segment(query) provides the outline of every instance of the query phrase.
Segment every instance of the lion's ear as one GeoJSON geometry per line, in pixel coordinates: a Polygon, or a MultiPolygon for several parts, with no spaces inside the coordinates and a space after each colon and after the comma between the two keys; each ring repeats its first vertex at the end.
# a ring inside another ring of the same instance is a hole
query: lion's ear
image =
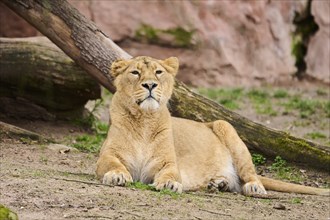
{"type": "Polygon", "coordinates": [[[166,70],[174,76],[177,74],[179,67],[179,61],[177,57],[171,57],[169,58],[168,58],[162,61],[166,70]]]}
{"type": "Polygon", "coordinates": [[[125,71],[125,70],[128,66],[129,64],[129,60],[120,60],[122,59],[114,61],[111,65],[111,76],[115,78],[120,74],[125,71]]]}

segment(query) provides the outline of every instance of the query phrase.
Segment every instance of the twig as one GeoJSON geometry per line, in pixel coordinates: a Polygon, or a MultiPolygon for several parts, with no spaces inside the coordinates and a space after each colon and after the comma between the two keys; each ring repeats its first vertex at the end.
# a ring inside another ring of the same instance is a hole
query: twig
{"type": "Polygon", "coordinates": [[[231,215],[229,214],[222,213],[208,210],[203,209],[199,208],[199,210],[207,212],[213,214],[222,215],[226,216],[230,216],[231,218],[231,215]]]}
{"type": "Polygon", "coordinates": [[[74,216],[70,215],[72,216],[67,216],[71,218],[74,217],[84,218],[85,220],[85,218],[96,219],[100,218],[107,219],[113,219],[113,217],[104,216],[98,215],[89,215],[83,216],[85,215],[76,216],[72,215],[74,216]]]}
{"type": "Polygon", "coordinates": [[[60,178],[54,177],[54,179],[59,180],[71,182],[75,182],[87,184],[91,185],[95,185],[104,186],[113,187],[113,186],[105,184],[95,182],[85,181],[72,179],[60,178]]]}
{"type": "MultiPolygon", "coordinates": [[[[238,199],[235,197],[229,197],[217,194],[203,193],[205,194],[197,193],[187,193],[189,194],[197,196],[206,197],[218,198],[225,199],[238,199]]],[[[282,199],[284,198],[275,195],[267,194],[255,194],[257,195],[246,196],[248,197],[262,199],[282,199]]],[[[242,198],[246,198],[244,197],[242,195],[242,198]]]]}
{"type": "Polygon", "coordinates": [[[126,210],[120,211],[123,213],[129,214],[136,217],[142,218],[142,216],[135,213],[132,213],[126,210]]]}
{"type": "Polygon", "coordinates": [[[234,197],[226,197],[222,195],[217,194],[203,193],[194,193],[188,192],[187,194],[193,195],[196,196],[205,197],[216,198],[227,199],[232,200],[236,200],[237,198],[233,196],[234,197]]]}
{"type": "Polygon", "coordinates": [[[261,199],[283,199],[282,197],[274,195],[268,194],[257,194],[253,195],[250,195],[249,197],[261,199]]]}

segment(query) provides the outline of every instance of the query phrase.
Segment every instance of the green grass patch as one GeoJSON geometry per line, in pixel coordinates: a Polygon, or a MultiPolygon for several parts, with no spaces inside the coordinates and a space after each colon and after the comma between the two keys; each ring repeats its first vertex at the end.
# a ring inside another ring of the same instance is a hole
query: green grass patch
{"type": "Polygon", "coordinates": [[[300,198],[293,198],[291,201],[292,204],[301,204],[302,203],[302,199],[300,198]]]}
{"type": "Polygon", "coordinates": [[[99,152],[101,145],[106,137],[102,135],[94,134],[96,135],[83,134],[85,135],[78,136],[75,141],[77,141],[72,146],[84,152],[88,152],[95,153],[99,152]]]}
{"type": "Polygon", "coordinates": [[[323,108],[325,112],[327,118],[330,118],[330,101],[328,101],[323,104],[323,108]]]}
{"type": "Polygon", "coordinates": [[[252,153],[252,160],[255,166],[261,165],[265,164],[266,160],[266,159],[263,155],[254,153],[253,155],[252,153]]]}
{"type": "Polygon", "coordinates": [[[326,96],[330,94],[324,89],[320,88],[316,90],[316,94],[320,96],[326,96]]]}
{"type": "Polygon", "coordinates": [[[17,214],[13,211],[1,204],[0,205],[0,220],[17,220],[19,219],[17,214]]]}
{"type": "Polygon", "coordinates": [[[289,95],[287,91],[282,89],[279,89],[275,91],[273,95],[273,97],[278,99],[285,98],[289,97],[289,95]]]}
{"type": "Polygon", "coordinates": [[[284,179],[295,182],[299,182],[302,181],[303,177],[293,168],[287,165],[287,162],[279,156],[276,156],[272,165],[271,164],[270,170],[275,172],[277,178],[280,179],[284,179]]]}
{"type": "Polygon", "coordinates": [[[299,110],[301,119],[302,118],[307,118],[311,116],[311,115],[315,113],[317,108],[321,108],[323,109],[321,102],[322,101],[316,100],[302,99],[301,97],[297,96],[292,96],[287,102],[283,103],[283,104],[287,111],[289,111],[293,109],[298,110],[299,110]]]}
{"type": "Polygon", "coordinates": [[[277,113],[273,108],[272,103],[270,98],[271,98],[270,94],[266,91],[262,90],[253,89],[249,91],[248,91],[247,95],[250,100],[252,103],[255,109],[258,114],[262,114],[272,116],[276,116],[277,114],[277,113]]]}
{"type": "Polygon", "coordinates": [[[167,195],[171,197],[173,199],[177,199],[183,195],[172,191],[169,189],[164,189],[159,191],[158,192],[154,186],[146,184],[139,182],[132,182],[127,184],[127,187],[141,190],[145,190],[154,191],[158,197],[166,196],[167,195]]]}
{"type": "Polygon", "coordinates": [[[159,190],[159,195],[162,196],[169,196],[173,199],[177,199],[181,197],[182,197],[183,194],[180,194],[172,191],[168,189],[164,189],[160,191],[159,190]]]}
{"type": "Polygon", "coordinates": [[[269,101],[269,93],[265,91],[261,90],[253,89],[249,91],[248,91],[247,95],[251,101],[255,102],[256,103],[263,104],[267,102],[268,99],[269,101]]]}
{"type": "Polygon", "coordinates": [[[136,31],[135,34],[135,38],[141,41],[147,42],[149,43],[162,45],[165,44],[170,44],[170,46],[186,48],[189,48],[194,46],[193,41],[193,35],[196,31],[189,31],[181,27],[178,27],[169,29],[165,29],[165,30],[152,27],[152,26],[146,24],[142,24],[136,31]],[[170,37],[172,40],[169,42],[161,38],[165,38],[164,37],[170,37]]]}
{"type": "Polygon", "coordinates": [[[304,136],[307,138],[314,139],[312,140],[319,139],[325,139],[327,136],[322,133],[318,132],[311,132],[309,133],[308,133],[304,136]]]}
{"type": "Polygon", "coordinates": [[[87,126],[92,129],[93,133],[94,134],[86,134],[76,137],[75,142],[71,145],[76,148],[84,152],[88,152],[95,153],[99,152],[100,149],[102,144],[105,139],[106,138],[109,127],[108,125],[99,121],[93,114],[94,111],[101,105],[102,105],[103,101],[102,99],[95,101],[95,105],[93,109],[87,117],[74,121],[79,125],[87,126]]]}
{"type": "Polygon", "coordinates": [[[127,186],[127,187],[141,190],[147,190],[156,191],[155,187],[154,187],[150,185],[139,182],[130,182],[132,183],[128,183],[127,186]]]}
{"type": "Polygon", "coordinates": [[[198,90],[200,94],[205,96],[221,104],[227,108],[233,110],[240,109],[240,105],[238,103],[242,97],[244,93],[244,91],[242,88],[226,89],[208,89],[202,88],[198,90]]]}

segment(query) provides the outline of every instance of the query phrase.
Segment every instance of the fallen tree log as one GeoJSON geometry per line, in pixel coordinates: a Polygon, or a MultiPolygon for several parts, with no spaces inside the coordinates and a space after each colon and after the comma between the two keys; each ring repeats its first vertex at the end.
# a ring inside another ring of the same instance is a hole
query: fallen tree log
{"type": "MultiPolygon", "coordinates": [[[[18,0],[1,0],[10,8],[29,22],[51,40],[90,74],[102,85],[112,92],[116,92],[111,79],[108,73],[111,62],[119,58],[128,58],[131,56],[113,43],[102,31],[97,28],[95,24],[88,20],[64,0],[60,1],[42,0],[44,1],[31,0],[22,2],[18,0]]],[[[181,83],[176,81],[174,93],[170,102],[173,115],[180,117],[188,118],[200,121],[209,121],[218,119],[222,119],[227,121],[234,125],[242,139],[243,139],[250,149],[259,151],[269,156],[273,157],[279,155],[288,160],[308,164],[313,167],[315,167],[328,170],[330,165],[330,149],[324,146],[302,139],[292,136],[284,132],[274,130],[253,122],[237,114],[226,109],[220,105],[194,93],[181,83]]]]}
{"type": "Polygon", "coordinates": [[[78,66],[56,46],[45,37],[36,37],[32,38],[0,38],[0,70],[0,87],[1,93],[0,97],[19,97],[30,101],[33,103],[51,110],[58,111],[67,111],[83,107],[88,100],[100,98],[100,86],[82,69],[78,66]]]}
{"type": "Polygon", "coordinates": [[[47,138],[39,134],[20,128],[13,125],[8,124],[0,121],[0,144],[4,139],[9,138],[17,138],[21,140],[22,141],[30,141],[28,140],[35,141],[41,143],[52,143],[55,141],[54,140],[47,138]]]}

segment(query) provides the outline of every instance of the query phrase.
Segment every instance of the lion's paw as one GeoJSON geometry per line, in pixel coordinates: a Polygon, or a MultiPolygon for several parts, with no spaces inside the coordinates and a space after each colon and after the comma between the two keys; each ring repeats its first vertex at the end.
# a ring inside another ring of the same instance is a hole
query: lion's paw
{"type": "Polygon", "coordinates": [[[216,179],[211,179],[211,180],[208,185],[208,189],[211,191],[218,191],[225,192],[229,190],[229,185],[228,181],[225,177],[221,177],[216,179]]]}
{"type": "Polygon", "coordinates": [[[183,187],[181,183],[171,180],[167,180],[169,181],[159,183],[157,182],[156,182],[152,184],[156,189],[157,190],[169,189],[170,190],[177,193],[182,193],[183,187]]]}
{"type": "Polygon", "coordinates": [[[243,194],[246,195],[264,194],[268,194],[267,193],[263,185],[259,182],[255,181],[250,181],[252,182],[249,182],[244,185],[242,191],[243,189],[243,194]]]}
{"type": "Polygon", "coordinates": [[[122,173],[124,172],[108,171],[104,176],[102,182],[104,184],[118,186],[125,186],[125,184],[129,182],[133,182],[132,178],[130,174],[122,173]]]}

